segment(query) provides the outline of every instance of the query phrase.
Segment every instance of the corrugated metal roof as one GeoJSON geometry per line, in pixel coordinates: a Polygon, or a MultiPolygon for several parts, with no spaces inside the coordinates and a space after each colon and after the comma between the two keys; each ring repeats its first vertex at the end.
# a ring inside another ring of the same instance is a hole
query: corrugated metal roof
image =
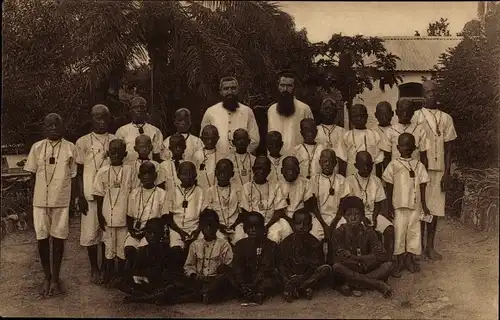
{"type": "MultiPolygon", "coordinates": [[[[428,71],[433,70],[434,65],[438,64],[439,56],[449,48],[455,47],[462,39],[462,37],[438,37],[416,36],[382,36],[384,46],[387,50],[389,52],[397,56],[402,60],[397,60],[397,71],[428,71]]],[[[369,63],[368,59],[365,63],[369,63]]]]}

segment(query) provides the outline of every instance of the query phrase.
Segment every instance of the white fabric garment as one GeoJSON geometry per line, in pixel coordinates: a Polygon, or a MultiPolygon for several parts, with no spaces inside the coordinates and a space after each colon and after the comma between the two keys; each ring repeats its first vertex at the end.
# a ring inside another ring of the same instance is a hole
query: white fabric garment
{"type": "Polygon", "coordinates": [[[234,177],[241,186],[251,181],[253,176],[252,169],[255,160],[255,156],[254,156],[247,152],[247,153],[243,154],[233,153],[230,159],[233,163],[234,169],[234,177]]]}
{"type": "Polygon", "coordinates": [[[399,255],[406,252],[412,253],[416,255],[421,255],[421,227],[420,218],[421,214],[419,210],[414,210],[406,208],[395,209],[394,228],[395,234],[395,240],[394,255],[399,255]]]}
{"type": "Polygon", "coordinates": [[[173,216],[174,221],[183,231],[190,233],[197,229],[198,225],[199,215],[203,209],[204,199],[204,192],[200,187],[194,186],[186,189],[178,185],[172,190],[167,193],[167,206],[168,210],[173,216]],[[182,206],[184,202],[186,207],[182,206]]]}
{"type": "MultiPolygon", "coordinates": [[[[344,144],[347,151],[347,168],[346,177],[357,172],[357,170],[354,165],[356,156],[359,151],[368,151],[372,157],[374,163],[377,164],[383,162],[384,156],[383,152],[380,149],[380,145],[381,137],[377,131],[370,129],[359,130],[357,129],[351,129],[353,130],[346,131],[343,138],[344,144]]],[[[376,170],[374,165],[373,172],[376,170]]]]}
{"type": "Polygon", "coordinates": [[[109,142],[117,138],[113,135],[108,133],[100,134],[93,132],[78,139],[75,144],[78,152],[76,159],[77,164],[82,164],[84,168],[83,171],[83,181],[84,195],[87,200],[93,200],[91,192],[95,175],[100,168],[105,165],[109,165],[109,158],[107,155],[109,148],[109,142]]]}
{"type": "Polygon", "coordinates": [[[444,143],[455,140],[457,137],[452,117],[448,114],[439,110],[434,110],[423,108],[416,111],[412,119],[412,122],[421,125],[426,132],[429,143],[429,148],[427,152],[428,162],[428,169],[436,171],[444,171],[445,167],[444,156],[444,143]]]}
{"type": "Polygon", "coordinates": [[[321,168],[319,162],[321,152],[326,148],[320,144],[310,145],[303,143],[296,146],[292,150],[292,155],[296,157],[299,161],[300,171],[300,176],[307,178],[309,178],[316,174],[321,173],[321,168]]]}
{"type": "Polygon", "coordinates": [[[228,227],[232,225],[236,220],[238,216],[239,212],[239,206],[240,192],[238,187],[230,184],[229,186],[225,187],[220,187],[216,185],[206,189],[204,200],[206,201],[202,208],[208,208],[216,211],[219,217],[220,223],[228,227]]]}
{"type": "Polygon", "coordinates": [[[441,186],[441,181],[444,175],[444,171],[439,171],[429,170],[428,173],[429,177],[429,181],[426,188],[426,203],[432,215],[441,217],[445,216],[445,207],[446,193],[442,191],[441,186]]]}
{"type": "Polygon", "coordinates": [[[405,208],[421,211],[422,207],[420,192],[420,184],[429,182],[429,176],[423,164],[417,160],[413,159],[408,159],[400,158],[390,162],[382,176],[385,181],[393,185],[393,193],[392,198],[394,209],[405,208]],[[414,176],[412,179],[411,174],[412,170],[414,172],[414,176]]]}
{"type": "MultiPolygon", "coordinates": [[[[174,161],[171,159],[161,162],[159,168],[159,174],[165,182],[166,191],[169,192],[174,188],[181,183],[178,177],[174,161]]],[[[181,160],[180,163],[184,162],[184,160],[181,160]]]]}
{"type": "MultiPolygon", "coordinates": [[[[183,133],[182,136],[184,137],[186,144],[186,148],[184,152],[183,159],[191,161],[195,161],[196,157],[196,153],[204,148],[204,144],[200,138],[192,134],[183,133]]],[[[169,148],[170,139],[171,135],[164,140],[162,145],[161,158],[162,160],[166,160],[171,159],[171,152],[169,148]]]]}
{"type": "Polygon", "coordinates": [[[67,239],[69,232],[69,207],[39,207],[33,206],[33,223],[37,240],[41,240],[49,238],[49,236],[60,239],[67,239]]]}
{"type": "Polygon", "coordinates": [[[97,215],[97,202],[89,199],[88,204],[88,211],[86,215],[82,214],[81,216],[80,245],[83,246],[92,246],[102,242],[102,230],[100,227],[97,215]]]}
{"type": "Polygon", "coordinates": [[[345,184],[345,179],[342,175],[334,174],[331,176],[327,176],[323,174],[319,174],[312,177],[310,181],[313,192],[316,196],[318,203],[318,207],[322,217],[329,226],[336,215],[339,208],[340,200],[348,195],[351,191],[349,184],[345,184]],[[333,189],[333,195],[330,194],[330,189],[333,189]]]}
{"type": "Polygon", "coordinates": [[[71,179],[77,176],[77,169],[76,158],[78,153],[74,144],[64,139],[55,142],[45,139],[33,144],[23,170],[36,174],[33,201],[33,206],[53,208],[56,207],[68,207],[70,202],[71,186],[71,179]],[[53,163],[49,160],[53,158],[53,163]]]}
{"type": "Polygon", "coordinates": [[[281,116],[277,111],[277,103],[275,103],[269,107],[267,114],[268,118],[268,132],[273,131],[277,131],[281,133],[283,141],[283,146],[280,152],[285,156],[290,154],[293,148],[297,145],[303,143],[303,139],[300,133],[300,121],[307,118],[314,118],[309,106],[295,98],[294,97],[295,112],[292,116],[288,117],[281,116]]]}
{"type": "Polygon", "coordinates": [[[116,166],[108,165],[101,168],[97,173],[94,181],[92,193],[94,195],[100,196],[104,198],[102,212],[108,227],[126,227],[126,217],[129,197],[131,190],[133,168],[129,165],[116,166]]]}
{"type": "Polygon", "coordinates": [[[149,136],[151,138],[153,149],[152,147],[152,152],[149,156],[150,160],[153,154],[161,154],[163,140],[163,136],[160,130],[156,127],[146,122],[143,126],[131,123],[129,123],[119,128],[115,133],[116,137],[122,139],[126,144],[128,154],[127,155],[123,163],[129,163],[134,161],[138,158],[138,154],[134,149],[135,144],[135,140],[140,134],[139,129],[140,131],[141,126],[144,131],[144,134],[149,136]]]}
{"type": "Polygon", "coordinates": [[[241,103],[239,103],[239,107],[233,113],[223,107],[222,102],[219,102],[206,110],[201,123],[202,131],[205,126],[210,124],[215,126],[218,130],[220,137],[217,144],[217,150],[225,154],[234,152],[235,150],[232,144],[233,135],[236,130],[241,128],[247,130],[251,141],[248,147],[248,152],[253,152],[259,144],[260,139],[259,130],[254,114],[252,109],[241,103]]]}
{"type": "Polygon", "coordinates": [[[127,233],[127,227],[106,227],[106,229],[103,233],[103,241],[105,245],[105,258],[111,260],[117,257],[123,260],[125,259],[124,247],[127,233]]]}
{"type": "Polygon", "coordinates": [[[204,239],[200,239],[196,240],[190,245],[188,254],[184,266],[184,271],[187,276],[194,274],[206,276],[213,276],[218,275],[217,269],[221,265],[230,265],[233,259],[233,253],[230,244],[225,240],[216,238],[215,240],[209,242],[204,239]]]}
{"type": "Polygon", "coordinates": [[[322,124],[317,127],[318,132],[316,138],[316,142],[325,146],[325,148],[334,150],[338,159],[345,161],[347,161],[347,151],[343,142],[343,137],[346,131],[345,129],[339,126],[335,125],[328,125],[322,124]]]}
{"type": "Polygon", "coordinates": [[[363,200],[365,207],[365,216],[371,220],[373,224],[373,213],[375,206],[375,202],[380,202],[386,199],[386,195],[382,182],[379,178],[372,174],[367,178],[362,177],[357,173],[346,178],[346,184],[349,184],[350,190],[351,190],[350,195],[355,196],[363,200]]]}
{"type": "Polygon", "coordinates": [[[430,144],[427,135],[426,131],[419,125],[412,123],[408,125],[404,125],[400,123],[396,123],[390,127],[390,128],[383,137],[380,144],[380,149],[387,152],[391,152],[391,159],[393,160],[397,159],[401,156],[397,148],[398,140],[399,136],[403,133],[408,133],[412,134],[415,138],[416,150],[412,154],[412,158],[416,160],[420,160],[420,152],[428,151],[430,144]]]}
{"type": "Polygon", "coordinates": [[[286,200],[288,204],[287,210],[287,214],[291,219],[294,212],[299,209],[304,208],[304,202],[310,199],[313,195],[313,191],[310,182],[306,179],[299,176],[294,182],[290,183],[282,179],[280,185],[286,200]]]}
{"type": "Polygon", "coordinates": [[[271,183],[267,182],[261,185],[255,183],[252,181],[243,185],[240,194],[240,208],[247,210],[248,212],[253,211],[259,212],[264,216],[266,225],[270,220],[275,212],[273,211],[284,209],[287,207],[286,199],[280,187],[279,183],[271,183]]]}
{"type": "Polygon", "coordinates": [[[269,155],[268,156],[268,157],[271,163],[271,171],[268,177],[268,181],[272,182],[270,183],[278,182],[283,178],[281,170],[282,170],[282,162],[285,157],[283,155],[278,158],[275,158],[269,155]]]}

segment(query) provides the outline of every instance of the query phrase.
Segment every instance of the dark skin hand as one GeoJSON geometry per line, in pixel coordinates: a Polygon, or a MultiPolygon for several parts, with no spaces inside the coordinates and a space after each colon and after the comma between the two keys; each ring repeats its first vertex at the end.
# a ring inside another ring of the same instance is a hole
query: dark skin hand
{"type": "Polygon", "coordinates": [[[376,176],[379,178],[381,178],[383,173],[383,163],[377,163],[379,164],[375,164],[376,170],[376,176]]]}
{"type": "Polygon", "coordinates": [[[78,190],[80,190],[81,191],[78,198],[78,205],[82,214],[86,215],[88,211],[88,205],[87,200],[86,200],[84,195],[83,180],[83,173],[84,167],[82,164],[78,164],[77,167],[77,176],[78,190]]]}
{"type": "Polygon", "coordinates": [[[244,220],[245,215],[249,213],[245,210],[243,209],[242,208],[240,213],[239,213],[237,218],[234,223],[230,226],[229,225],[229,229],[235,230],[236,226],[243,222],[244,220]]]}
{"type": "Polygon", "coordinates": [[[97,214],[100,227],[104,232],[105,230],[106,224],[105,219],[103,215],[102,210],[103,205],[104,197],[96,195],[93,195],[93,196],[97,203],[97,214]]]}
{"type": "Polygon", "coordinates": [[[136,239],[139,240],[143,238],[145,234],[144,230],[136,230],[134,227],[134,218],[127,215],[126,220],[127,228],[131,236],[136,239]]]}
{"type": "Polygon", "coordinates": [[[384,155],[383,166],[384,168],[388,168],[387,167],[390,162],[392,157],[392,153],[390,152],[384,151],[384,155]]]}
{"type": "Polygon", "coordinates": [[[180,228],[175,222],[173,218],[174,213],[170,212],[166,219],[168,225],[172,230],[176,232],[180,235],[182,240],[185,241],[189,236],[189,234],[180,228]]]}
{"type": "Polygon", "coordinates": [[[388,212],[391,217],[394,217],[394,210],[392,198],[393,192],[393,188],[394,188],[393,184],[387,183],[386,182],[387,194],[388,212]]]}
{"type": "Polygon", "coordinates": [[[444,145],[445,169],[443,177],[441,181],[441,185],[442,191],[449,191],[451,188],[451,182],[452,184],[450,170],[451,172],[451,163],[452,147],[452,143],[451,141],[449,142],[445,142],[444,145]]]}
{"type": "Polygon", "coordinates": [[[427,151],[423,151],[421,152],[420,153],[420,163],[421,161],[423,165],[424,165],[427,170],[428,168],[428,162],[427,151]]]}

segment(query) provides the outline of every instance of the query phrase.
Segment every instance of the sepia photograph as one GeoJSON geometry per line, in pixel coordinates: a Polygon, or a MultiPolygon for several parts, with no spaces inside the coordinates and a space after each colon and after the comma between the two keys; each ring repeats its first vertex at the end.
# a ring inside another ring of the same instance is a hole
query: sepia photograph
{"type": "Polygon", "coordinates": [[[2,36],[0,300],[0,317],[74,318],[353,319],[498,319],[499,230],[500,1],[257,1],[7,0],[2,2],[2,36]]]}

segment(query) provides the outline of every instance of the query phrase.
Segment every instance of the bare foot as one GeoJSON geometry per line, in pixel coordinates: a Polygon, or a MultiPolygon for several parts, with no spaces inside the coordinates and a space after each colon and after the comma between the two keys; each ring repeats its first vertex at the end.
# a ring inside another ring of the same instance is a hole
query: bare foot
{"type": "Polygon", "coordinates": [[[41,297],[44,297],[48,295],[50,291],[50,280],[47,279],[46,278],[40,288],[39,293],[41,297]]]}
{"type": "Polygon", "coordinates": [[[413,260],[408,263],[408,270],[412,273],[416,273],[420,272],[420,265],[416,262],[413,260]]]}
{"type": "Polygon", "coordinates": [[[427,255],[430,260],[441,260],[443,259],[442,255],[441,255],[435,251],[436,250],[432,248],[428,248],[427,251],[427,255]]]}
{"type": "Polygon", "coordinates": [[[91,274],[91,282],[94,284],[99,284],[100,282],[100,275],[98,271],[92,271],[91,274]]]}
{"type": "Polygon", "coordinates": [[[50,284],[49,294],[47,295],[52,296],[57,296],[61,294],[62,292],[60,286],[60,282],[52,281],[50,284]]]}

